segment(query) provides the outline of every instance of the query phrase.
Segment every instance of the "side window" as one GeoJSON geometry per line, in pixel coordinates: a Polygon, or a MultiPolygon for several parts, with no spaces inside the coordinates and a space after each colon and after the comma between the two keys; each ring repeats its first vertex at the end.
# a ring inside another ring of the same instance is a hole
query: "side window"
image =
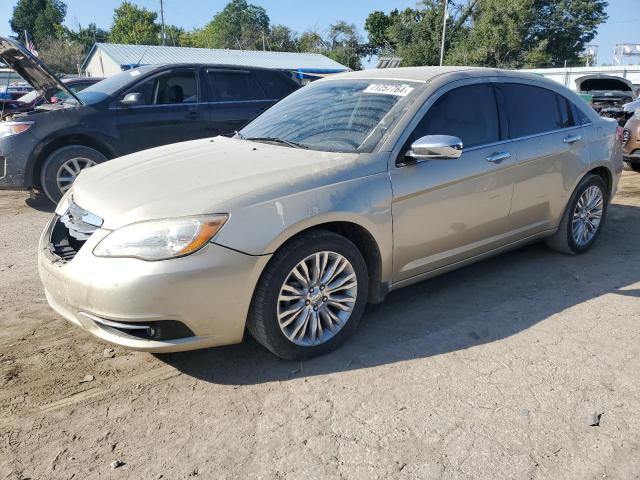
{"type": "Polygon", "coordinates": [[[451,135],[460,138],[466,148],[493,143],[500,140],[500,134],[499,121],[494,91],[491,84],[485,83],[458,87],[444,94],[432,105],[414,131],[410,139],[412,142],[426,135],[451,135]]]}
{"type": "Polygon", "coordinates": [[[279,99],[283,98],[295,90],[295,86],[282,74],[277,72],[266,70],[256,70],[254,73],[265,91],[268,99],[279,99]]]}
{"type": "Polygon", "coordinates": [[[198,101],[197,88],[197,82],[194,71],[185,71],[181,72],[169,72],[152,78],[136,85],[125,93],[141,93],[144,105],[159,105],[189,103],[195,103],[198,101]]]}
{"type": "Polygon", "coordinates": [[[248,71],[208,70],[207,73],[214,101],[233,101],[256,100],[265,98],[264,94],[253,75],[248,71]]]}
{"type": "Polygon", "coordinates": [[[569,127],[574,125],[573,117],[568,101],[563,97],[550,90],[540,87],[523,84],[507,83],[500,86],[504,100],[504,108],[509,124],[510,138],[516,138],[543,133],[569,127]]]}

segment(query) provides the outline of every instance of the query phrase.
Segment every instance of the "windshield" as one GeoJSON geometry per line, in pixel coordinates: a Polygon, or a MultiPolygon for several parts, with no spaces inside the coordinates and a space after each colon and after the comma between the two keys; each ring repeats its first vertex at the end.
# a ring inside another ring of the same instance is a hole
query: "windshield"
{"type": "Polygon", "coordinates": [[[111,97],[121,89],[130,83],[140,78],[144,74],[156,68],[153,65],[125,71],[101,81],[87,88],[76,94],[84,104],[94,104],[111,97]]]}
{"type": "Polygon", "coordinates": [[[421,90],[422,84],[417,82],[390,80],[330,80],[313,83],[287,97],[241,130],[240,134],[241,138],[265,141],[284,141],[314,150],[338,152],[371,152],[402,116],[421,90]]]}

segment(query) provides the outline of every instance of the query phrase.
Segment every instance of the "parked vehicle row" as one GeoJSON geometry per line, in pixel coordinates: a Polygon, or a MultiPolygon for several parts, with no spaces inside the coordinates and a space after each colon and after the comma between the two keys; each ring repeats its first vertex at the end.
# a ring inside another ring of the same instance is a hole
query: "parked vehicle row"
{"type": "MultiPolygon", "coordinates": [[[[40,275],[51,307],[71,322],[105,340],[131,348],[149,351],[178,351],[241,342],[246,328],[265,347],[282,358],[299,359],[325,353],[355,333],[367,302],[381,302],[388,292],[526,243],[544,239],[551,248],[574,255],[587,251],[599,237],[622,170],[622,131],[613,120],[601,118],[574,93],[556,83],[534,75],[489,69],[423,67],[352,72],[317,81],[291,94],[240,130],[233,138],[217,137],[175,144],[127,155],[82,172],[65,194],[42,237],[38,257],[40,275]]],[[[135,70],[142,81],[131,84],[126,75],[96,85],[79,94],[91,109],[91,96],[103,97],[125,119],[133,105],[143,110],[150,104],[194,104],[201,93],[197,84],[215,92],[217,68],[188,68],[179,77],[156,70],[135,70]]],[[[159,122],[149,122],[137,135],[171,135],[159,122]]],[[[255,72],[232,72],[244,86],[255,72]]]]}
{"type": "Polygon", "coordinates": [[[636,101],[636,97],[633,84],[628,80],[624,78],[600,74],[596,74],[583,77],[577,80],[576,84],[578,92],[583,95],[591,105],[594,110],[601,116],[614,119],[618,122],[620,126],[624,126],[626,122],[633,113],[626,107],[636,101]]]}
{"type": "Polygon", "coordinates": [[[154,65],[127,71],[75,92],[68,84],[60,80],[41,62],[15,41],[0,38],[0,58],[33,84],[38,95],[49,99],[55,94],[60,101],[40,105],[30,112],[10,114],[0,125],[0,162],[4,168],[4,176],[0,177],[0,187],[41,188],[52,201],[57,202],[83,169],[126,154],[162,145],[194,139],[231,134],[300,86],[283,73],[267,69],[196,64],[154,65]]]}

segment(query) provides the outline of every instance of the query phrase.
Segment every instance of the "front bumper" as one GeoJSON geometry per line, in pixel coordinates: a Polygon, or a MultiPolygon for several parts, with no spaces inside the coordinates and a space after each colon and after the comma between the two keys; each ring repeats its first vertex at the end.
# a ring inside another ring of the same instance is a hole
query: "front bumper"
{"type": "Polygon", "coordinates": [[[49,251],[49,226],[41,237],[38,253],[39,274],[50,306],[64,318],[102,339],[132,349],[153,352],[172,352],[232,344],[242,341],[249,307],[255,286],[263,268],[269,260],[269,256],[251,256],[211,243],[199,251],[186,257],[155,262],[126,258],[98,258],[91,253],[96,244],[109,233],[104,230],[97,230],[80,249],[72,260],[65,262],[49,251]],[[94,319],[120,323],[145,324],[149,322],[176,321],[183,323],[194,335],[185,338],[156,340],[135,338],[111,328],[104,328],[104,324],[94,319]]]}
{"type": "Polygon", "coordinates": [[[20,189],[30,187],[32,182],[27,177],[26,172],[28,163],[37,143],[36,138],[28,132],[18,134],[0,139],[0,189],[20,189]]]}
{"type": "Polygon", "coordinates": [[[624,153],[623,156],[623,161],[636,164],[640,164],[640,149],[637,149],[631,153],[624,153]]]}

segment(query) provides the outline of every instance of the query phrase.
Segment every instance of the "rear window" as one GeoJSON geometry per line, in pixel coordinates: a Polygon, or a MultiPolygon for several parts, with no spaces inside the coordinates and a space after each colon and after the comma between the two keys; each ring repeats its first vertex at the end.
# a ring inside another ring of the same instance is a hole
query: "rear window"
{"type": "Polygon", "coordinates": [[[266,94],[269,99],[279,99],[283,98],[297,88],[294,83],[285,77],[282,73],[265,70],[256,70],[254,73],[264,89],[266,94]]]}
{"type": "Polygon", "coordinates": [[[260,86],[252,74],[248,71],[207,70],[207,74],[214,101],[240,101],[264,99],[264,94],[260,86]]]}
{"type": "Polygon", "coordinates": [[[504,102],[504,108],[509,124],[510,138],[516,138],[543,133],[570,127],[575,124],[570,106],[567,100],[559,94],[545,88],[522,84],[500,84],[504,102]]]}

